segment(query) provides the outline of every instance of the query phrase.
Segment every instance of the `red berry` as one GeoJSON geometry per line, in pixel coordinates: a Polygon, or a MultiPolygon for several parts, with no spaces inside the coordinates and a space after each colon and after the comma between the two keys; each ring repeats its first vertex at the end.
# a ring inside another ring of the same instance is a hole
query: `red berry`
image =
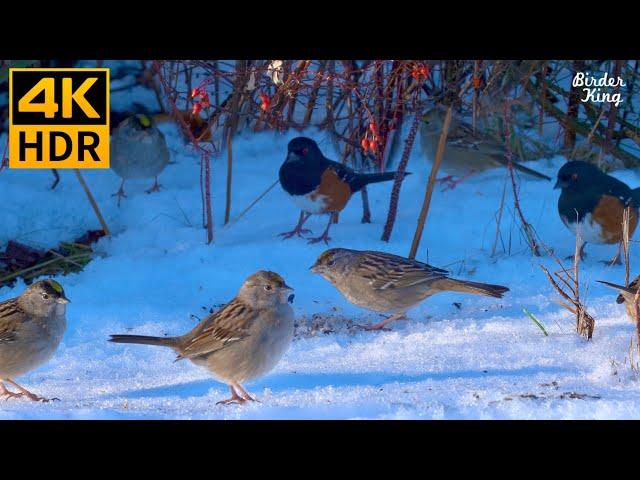
{"type": "Polygon", "coordinates": [[[377,137],[376,137],[369,142],[370,148],[373,152],[377,152],[378,151],[379,141],[377,137]]]}
{"type": "Polygon", "coordinates": [[[426,79],[429,78],[430,72],[429,66],[427,65],[423,65],[420,70],[420,74],[426,79]]]}
{"type": "Polygon", "coordinates": [[[194,115],[196,115],[201,111],[202,107],[201,103],[197,102],[195,104],[194,102],[192,113],[194,115]]]}
{"type": "Polygon", "coordinates": [[[371,122],[369,126],[370,129],[374,136],[378,135],[378,128],[377,123],[373,122],[371,122]]]}
{"type": "Polygon", "coordinates": [[[363,138],[361,142],[361,146],[365,153],[370,149],[370,144],[369,140],[365,137],[366,138],[363,138]]]}
{"type": "Polygon", "coordinates": [[[191,97],[194,98],[194,99],[200,95],[200,89],[198,88],[194,88],[191,93],[191,97]]]}
{"type": "Polygon", "coordinates": [[[271,101],[269,97],[265,94],[264,93],[260,95],[261,103],[261,108],[264,112],[265,111],[269,108],[271,101]]]}

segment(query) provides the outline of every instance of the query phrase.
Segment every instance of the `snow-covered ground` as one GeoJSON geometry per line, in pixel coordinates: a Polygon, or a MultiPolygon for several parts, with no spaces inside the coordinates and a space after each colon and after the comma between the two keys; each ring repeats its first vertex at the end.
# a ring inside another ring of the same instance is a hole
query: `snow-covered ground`
{"type": "MultiPolygon", "coordinates": [[[[501,300],[452,293],[434,296],[410,312],[412,320],[396,322],[390,332],[363,332],[352,325],[378,321],[382,317],[349,304],[330,284],[307,270],[326,247],[299,239],[282,240],[276,235],[294,226],[299,213],[277,186],[243,218],[228,228],[223,227],[226,158],[217,158],[213,168],[215,245],[206,245],[202,221],[198,158],[182,141],[173,125],[163,125],[174,161],[161,175],[162,192],[145,195],[151,181],[131,181],[120,209],[112,196],[120,181],[112,171],[84,171],[113,235],[95,245],[99,254],[82,273],[59,278],[72,302],[68,309],[69,329],[58,352],[50,362],[18,380],[36,393],[62,400],[44,405],[15,399],[0,403],[0,418],[95,418],[100,419],[179,418],[640,418],[640,385],[629,363],[629,345],[636,332],[621,306],[614,303],[616,293],[594,280],[624,281],[624,267],[606,267],[597,261],[613,256],[615,247],[587,246],[589,256],[581,272],[590,313],[597,319],[594,337],[588,342],[575,333],[573,317],[553,300],[558,299],[538,265],[557,269],[550,257],[533,258],[523,240],[513,214],[513,203],[505,170],[497,169],[474,176],[451,191],[435,190],[418,258],[451,270],[452,276],[507,285],[512,290],[501,300]],[[227,397],[228,387],[213,380],[208,372],[185,361],[174,363],[174,352],[158,347],[107,343],[111,333],[180,334],[191,328],[210,309],[231,299],[245,277],[259,268],[277,271],[296,289],[295,306],[299,333],[285,357],[271,374],[246,386],[261,402],[240,406],[216,406],[216,401],[227,397]],[[490,256],[496,234],[496,218],[504,185],[508,185],[497,253],[490,256]],[[537,316],[549,333],[548,338],[523,312],[523,307],[537,316]]],[[[50,171],[6,170],[0,173],[0,248],[11,238],[46,249],[100,227],[79,184],[72,172],[62,171],[60,185],[52,192],[50,171]]],[[[392,183],[369,187],[373,224],[360,224],[361,198],[355,195],[332,229],[332,245],[408,254],[430,167],[417,142],[408,167],[413,174],[404,181],[396,226],[389,244],[380,241],[392,183]]],[[[233,219],[276,179],[291,134],[246,134],[234,141],[233,219]]],[[[520,200],[525,214],[544,242],[563,257],[574,252],[574,238],[561,222],[556,209],[558,193],[550,182],[521,178],[520,200]]],[[[564,159],[557,158],[527,164],[553,177],[564,159]]],[[[330,158],[338,157],[324,134],[308,131],[330,158]]],[[[18,295],[25,286],[19,281],[13,289],[0,288],[0,301],[18,295]]],[[[632,186],[640,185],[640,177],[629,171],[615,174],[632,186]]],[[[307,225],[319,234],[325,226],[326,217],[313,217],[307,225]]],[[[632,275],[640,268],[640,249],[631,247],[632,275]]]]}

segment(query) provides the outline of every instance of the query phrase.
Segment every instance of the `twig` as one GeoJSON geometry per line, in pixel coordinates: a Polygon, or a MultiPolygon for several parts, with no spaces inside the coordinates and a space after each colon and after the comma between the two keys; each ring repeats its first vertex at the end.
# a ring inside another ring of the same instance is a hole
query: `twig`
{"type": "Polygon", "coordinates": [[[405,142],[405,146],[401,160],[398,166],[397,172],[392,189],[390,200],[390,205],[382,237],[383,241],[388,242],[394,225],[397,212],[400,191],[401,185],[405,175],[406,168],[413,145],[422,116],[419,109],[415,114],[414,119],[407,138],[405,142]]]}
{"type": "Polygon", "coordinates": [[[492,246],[491,258],[495,255],[497,248],[498,241],[501,237],[501,221],[504,209],[505,200],[506,194],[506,176],[505,181],[503,187],[503,192],[502,192],[500,204],[496,221],[496,235],[494,241],[493,248],[492,246]]]}
{"type": "Polygon", "coordinates": [[[74,169],[76,176],[85,192],[94,211],[99,221],[106,236],[111,236],[110,232],[105,220],[90,190],[79,169],[74,169]]]}
{"type": "Polygon", "coordinates": [[[255,205],[268,193],[280,182],[277,180],[270,186],[261,194],[246,208],[233,220],[228,224],[224,227],[227,228],[233,225],[239,220],[255,205]]]}
{"type": "Polygon", "coordinates": [[[624,258],[625,268],[625,286],[628,287],[630,278],[630,267],[629,248],[630,230],[629,232],[630,218],[630,207],[625,207],[623,214],[622,231],[623,235],[622,242],[622,246],[624,258]]]}
{"type": "Polygon", "coordinates": [[[224,222],[225,226],[229,221],[230,217],[231,204],[232,174],[233,167],[232,144],[232,135],[229,133],[227,137],[227,166],[226,189],[226,201],[224,222]]]}
{"type": "Polygon", "coordinates": [[[409,258],[414,259],[416,256],[418,247],[420,242],[429,208],[438,170],[445,152],[447,137],[451,122],[453,106],[450,104],[445,117],[443,127],[440,136],[436,155],[433,162],[421,211],[419,215],[417,224],[409,254],[409,258]]]}
{"type": "Polygon", "coordinates": [[[518,194],[518,190],[515,177],[515,170],[513,166],[511,144],[511,106],[513,102],[507,99],[504,104],[504,113],[505,119],[504,123],[505,135],[505,150],[508,163],[508,169],[510,174],[514,199],[514,203],[515,209],[519,217],[525,236],[534,256],[540,256],[539,247],[536,241],[533,228],[526,220],[520,206],[518,194]]]}

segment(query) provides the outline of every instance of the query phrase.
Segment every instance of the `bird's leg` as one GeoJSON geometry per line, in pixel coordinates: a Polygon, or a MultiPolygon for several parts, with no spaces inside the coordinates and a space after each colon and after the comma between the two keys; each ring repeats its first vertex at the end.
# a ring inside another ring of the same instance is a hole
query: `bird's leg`
{"type": "Polygon", "coordinates": [[[159,192],[161,188],[161,186],[158,182],[158,178],[156,175],[154,182],[154,184],[149,189],[145,191],[148,195],[149,194],[153,192],[159,192]]]}
{"type": "Polygon", "coordinates": [[[452,190],[456,188],[456,186],[463,182],[465,180],[477,173],[475,169],[471,169],[468,173],[460,177],[452,175],[448,175],[436,180],[437,183],[443,186],[441,191],[444,192],[448,190],[452,190]]]}
{"type": "Polygon", "coordinates": [[[121,199],[127,197],[124,191],[124,186],[125,180],[123,179],[119,188],[117,192],[111,195],[113,196],[117,196],[118,200],[117,201],[117,205],[120,206],[121,199]]]}
{"type": "Polygon", "coordinates": [[[608,266],[613,266],[622,264],[620,257],[621,257],[621,243],[620,245],[619,243],[617,252],[615,256],[610,260],[602,260],[601,263],[603,263],[608,266]]]}
{"type": "Polygon", "coordinates": [[[5,400],[7,400],[10,398],[18,398],[22,396],[24,394],[20,393],[15,393],[8,390],[5,385],[1,382],[0,383],[0,397],[6,397],[5,400]]]}
{"type": "Polygon", "coordinates": [[[238,390],[245,401],[255,401],[253,402],[259,401],[254,398],[238,383],[236,383],[235,386],[237,390],[238,390]]]}
{"type": "Polygon", "coordinates": [[[40,401],[44,402],[55,401],[59,401],[59,399],[57,398],[48,399],[34,394],[21,386],[12,380],[8,378],[4,380],[19,390],[19,396],[25,396],[33,401],[40,401]]]}
{"type": "Polygon", "coordinates": [[[363,326],[363,329],[368,331],[383,330],[389,331],[391,328],[385,328],[387,324],[388,324],[396,320],[406,319],[405,313],[399,313],[391,316],[382,321],[372,325],[363,326]]]}
{"type": "MultiPolygon", "coordinates": [[[[587,257],[587,255],[585,251],[585,249],[587,242],[583,242],[581,246],[579,251],[579,255],[580,261],[585,261],[587,257]]],[[[570,255],[565,258],[565,259],[570,260],[574,260],[575,255],[570,255]]]]}
{"type": "Polygon", "coordinates": [[[278,236],[282,236],[284,240],[290,238],[295,235],[302,238],[302,234],[307,233],[312,233],[311,230],[302,228],[304,224],[312,214],[308,213],[301,210],[298,222],[296,226],[292,231],[280,233],[278,236]]]}
{"type": "Polygon", "coordinates": [[[325,230],[321,236],[309,239],[308,242],[310,244],[319,243],[320,241],[324,241],[327,245],[331,239],[328,235],[331,226],[334,222],[333,223],[334,217],[334,213],[330,213],[329,220],[327,226],[325,230]]]}
{"type": "Polygon", "coordinates": [[[235,388],[234,389],[234,384],[230,384],[229,386],[231,393],[231,397],[228,399],[223,400],[216,402],[216,405],[226,405],[235,403],[238,404],[242,404],[246,402],[246,400],[238,394],[235,388]]]}

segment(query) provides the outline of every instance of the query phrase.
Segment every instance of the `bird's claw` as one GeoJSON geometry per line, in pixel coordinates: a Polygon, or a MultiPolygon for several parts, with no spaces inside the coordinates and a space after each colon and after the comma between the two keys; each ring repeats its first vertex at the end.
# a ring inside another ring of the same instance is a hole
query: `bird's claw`
{"type": "Polygon", "coordinates": [[[295,229],[289,232],[285,232],[278,234],[278,236],[282,236],[284,241],[284,239],[288,239],[294,236],[299,236],[297,237],[304,238],[302,234],[312,233],[312,231],[308,229],[295,229]]]}
{"type": "Polygon", "coordinates": [[[318,243],[322,241],[327,245],[329,245],[329,241],[332,238],[326,235],[322,235],[322,236],[309,239],[307,243],[309,244],[313,244],[318,243]]]}

